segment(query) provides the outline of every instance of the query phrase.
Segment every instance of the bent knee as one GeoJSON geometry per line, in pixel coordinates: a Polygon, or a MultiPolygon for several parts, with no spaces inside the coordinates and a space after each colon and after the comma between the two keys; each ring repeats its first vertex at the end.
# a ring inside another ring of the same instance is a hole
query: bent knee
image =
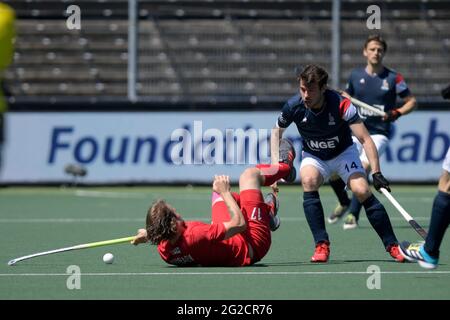
{"type": "Polygon", "coordinates": [[[322,179],[320,177],[306,176],[307,177],[302,177],[302,185],[305,189],[312,190],[318,189],[320,187],[322,179]]]}
{"type": "Polygon", "coordinates": [[[353,194],[357,197],[360,202],[361,202],[367,199],[371,194],[371,190],[370,190],[368,185],[364,186],[364,185],[360,186],[357,186],[352,188],[352,190],[353,194]]]}
{"type": "Polygon", "coordinates": [[[245,169],[243,173],[240,176],[240,183],[244,182],[248,182],[249,180],[258,179],[260,175],[260,169],[253,167],[254,168],[249,168],[245,169]]]}

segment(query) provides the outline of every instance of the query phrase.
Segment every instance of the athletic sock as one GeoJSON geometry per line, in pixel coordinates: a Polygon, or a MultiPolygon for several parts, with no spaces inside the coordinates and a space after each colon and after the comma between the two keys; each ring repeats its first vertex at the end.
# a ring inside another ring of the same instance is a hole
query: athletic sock
{"type": "Polygon", "coordinates": [[[318,191],[313,191],[309,192],[304,192],[303,197],[303,206],[306,218],[314,238],[315,244],[325,241],[329,242],[329,238],[325,227],[324,214],[323,209],[318,191]]]}
{"type": "Polygon", "coordinates": [[[338,180],[330,180],[329,183],[336,195],[340,204],[343,206],[347,206],[350,204],[350,200],[345,189],[346,185],[344,181],[340,178],[336,179],[338,180]]]}
{"type": "Polygon", "coordinates": [[[373,194],[362,203],[363,207],[364,206],[368,219],[370,223],[377,233],[381,239],[386,249],[393,244],[397,244],[398,242],[393,231],[391,223],[387,213],[384,207],[373,194]]]}
{"type": "Polygon", "coordinates": [[[425,251],[430,255],[435,258],[439,258],[439,249],[446,230],[449,225],[450,221],[450,194],[438,190],[438,194],[435,196],[433,204],[431,218],[428,233],[424,247],[425,251]]]}
{"type": "Polygon", "coordinates": [[[358,199],[355,195],[353,195],[351,201],[349,209],[349,212],[353,214],[355,217],[357,222],[359,219],[359,217],[362,206],[358,199]]]}
{"type": "Polygon", "coordinates": [[[274,164],[276,165],[268,164],[259,164],[255,167],[259,168],[262,174],[265,178],[264,186],[269,186],[276,182],[277,181],[287,176],[290,172],[291,168],[288,164],[284,163],[274,164]]]}

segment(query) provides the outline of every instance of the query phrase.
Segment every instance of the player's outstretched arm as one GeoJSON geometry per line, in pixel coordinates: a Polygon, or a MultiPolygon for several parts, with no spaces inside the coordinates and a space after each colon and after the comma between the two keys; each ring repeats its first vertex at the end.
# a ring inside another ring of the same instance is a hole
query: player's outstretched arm
{"type": "Polygon", "coordinates": [[[213,191],[219,194],[222,198],[227,206],[229,212],[231,217],[230,221],[224,222],[224,224],[226,231],[224,240],[233,236],[246,230],[247,225],[244,217],[241,210],[232,196],[230,187],[229,176],[220,175],[222,176],[215,176],[213,184],[213,191]]]}

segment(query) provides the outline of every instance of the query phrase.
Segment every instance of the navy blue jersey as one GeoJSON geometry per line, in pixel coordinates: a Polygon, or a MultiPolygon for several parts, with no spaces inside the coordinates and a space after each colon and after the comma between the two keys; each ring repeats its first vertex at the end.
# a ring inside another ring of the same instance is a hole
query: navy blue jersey
{"type": "Polygon", "coordinates": [[[313,155],[323,160],[328,160],[337,156],[346,149],[353,144],[349,124],[354,123],[360,119],[356,109],[351,102],[334,91],[326,90],[324,103],[321,109],[316,111],[307,108],[299,94],[292,97],[286,102],[278,119],[277,125],[281,128],[286,128],[294,121],[302,138],[303,149],[313,155]]]}
{"type": "MultiPolygon", "coordinates": [[[[378,75],[369,75],[364,68],[355,68],[351,73],[346,90],[349,94],[355,98],[386,112],[395,108],[397,94],[403,99],[411,94],[401,74],[385,67],[382,73],[378,75]]],[[[370,134],[382,134],[388,137],[390,136],[391,124],[390,122],[383,121],[381,117],[376,115],[370,111],[362,108],[358,108],[359,113],[370,134]]]]}

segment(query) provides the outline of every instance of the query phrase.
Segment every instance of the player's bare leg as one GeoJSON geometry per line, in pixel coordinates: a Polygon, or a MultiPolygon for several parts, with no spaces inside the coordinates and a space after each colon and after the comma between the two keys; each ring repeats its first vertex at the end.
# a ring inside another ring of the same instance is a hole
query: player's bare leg
{"type": "Polygon", "coordinates": [[[253,167],[255,168],[247,168],[241,175],[239,181],[239,187],[241,192],[245,190],[252,189],[260,189],[261,185],[264,184],[265,178],[262,174],[261,176],[261,171],[259,168],[253,167]]]}

